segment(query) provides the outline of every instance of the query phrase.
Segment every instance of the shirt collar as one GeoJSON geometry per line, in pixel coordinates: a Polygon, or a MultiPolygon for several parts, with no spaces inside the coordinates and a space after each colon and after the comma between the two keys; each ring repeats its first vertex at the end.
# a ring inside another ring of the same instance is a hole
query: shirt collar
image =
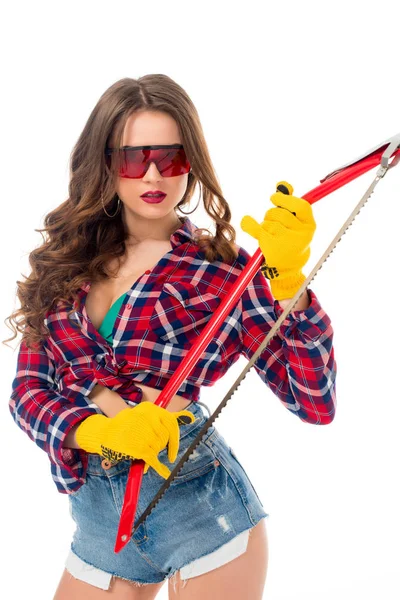
{"type": "Polygon", "coordinates": [[[170,241],[173,248],[174,248],[181,244],[189,241],[193,241],[193,239],[195,232],[198,228],[187,216],[183,218],[183,222],[181,226],[170,236],[170,241]]]}

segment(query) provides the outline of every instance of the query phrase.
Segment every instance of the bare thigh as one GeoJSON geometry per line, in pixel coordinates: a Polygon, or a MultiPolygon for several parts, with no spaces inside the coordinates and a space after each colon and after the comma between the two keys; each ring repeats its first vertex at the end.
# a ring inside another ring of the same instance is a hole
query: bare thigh
{"type": "Polygon", "coordinates": [[[168,588],[169,600],[218,600],[225,597],[231,600],[241,600],[248,598],[255,600],[262,600],[268,565],[268,543],[265,517],[251,530],[246,552],[240,556],[226,564],[202,575],[182,581],[178,571],[176,580],[175,591],[172,579],[168,579],[168,588]]]}
{"type": "Polygon", "coordinates": [[[105,590],[89,584],[73,577],[65,568],[54,596],[53,600],[106,600],[112,596],[117,600],[153,600],[165,582],[154,584],[148,584],[138,587],[135,583],[112,576],[109,589],[105,590]]]}

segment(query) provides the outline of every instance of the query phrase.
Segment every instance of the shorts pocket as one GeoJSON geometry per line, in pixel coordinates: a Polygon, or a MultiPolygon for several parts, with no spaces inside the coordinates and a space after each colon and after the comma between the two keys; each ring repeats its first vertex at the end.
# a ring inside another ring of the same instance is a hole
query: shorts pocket
{"type": "Polygon", "coordinates": [[[203,291],[197,286],[183,282],[166,282],[163,287],[149,320],[150,327],[157,337],[168,343],[177,344],[182,344],[188,341],[188,336],[199,335],[202,329],[220,305],[221,297],[211,292],[203,291]]]}
{"type": "Polygon", "coordinates": [[[79,514],[84,502],[86,502],[88,497],[88,480],[91,477],[87,475],[87,479],[85,483],[82,484],[78,490],[68,495],[69,505],[69,511],[71,516],[76,523],[77,523],[79,514]]]}
{"type": "Polygon", "coordinates": [[[232,458],[235,463],[241,472],[243,477],[244,477],[248,484],[252,489],[254,493],[258,499],[261,505],[262,505],[261,499],[259,497],[250,479],[241,463],[237,457],[236,454],[232,448],[233,447],[229,447],[229,451],[232,458]]]}
{"type": "Polygon", "coordinates": [[[84,482],[79,488],[79,489],[69,494],[70,499],[71,498],[74,498],[78,496],[82,492],[85,487],[87,482],[84,482]]]}
{"type": "Polygon", "coordinates": [[[210,436],[208,436],[205,442],[210,448],[228,472],[245,502],[249,503],[248,492],[252,491],[257,499],[261,506],[263,506],[261,501],[250,479],[232,447],[229,446],[225,439],[215,427],[210,436]]]}

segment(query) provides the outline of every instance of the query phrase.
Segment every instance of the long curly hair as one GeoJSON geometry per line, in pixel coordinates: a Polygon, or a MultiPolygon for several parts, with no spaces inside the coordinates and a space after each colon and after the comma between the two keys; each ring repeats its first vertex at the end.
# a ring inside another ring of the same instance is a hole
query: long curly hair
{"type": "Polygon", "coordinates": [[[197,230],[196,243],[210,262],[218,259],[229,263],[237,258],[236,231],[230,223],[231,210],[223,195],[214,170],[196,108],[183,88],[165,74],[148,74],[137,79],[123,78],[111,85],[100,98],[91,113],[70,155],[68,199],[44,216],[44,229],[34,229],[42,235],[43,243],[29,254],[30,274],[24,281],[17,281],[17,296],[21,306],[7,318],[14,335],[2,342],[3,344],[14,339],[19,331],[28,348],[38,348],[49,334],[44,318],[58,303],[75,301],[80,287],[86,281],[99,281],[110,276],[104,267],[110,260],[124,256],[128,234],[120,213],[111,219],[103,211],[103,201],[108,213],[114,214],[118,199],[116,188],[118,173],[118,152],[108,166],[104,152],[112,136],[116,147],[121,147],[124,129],[128,117],[137,110],[164,111],[173,117],[178,126],[187,158],[191,165],[186,192],[176,208],[184,207],[189,204],[198,182],[205,210],[215,223],[216,232],[214,236],[205,227],[197,230]]]}

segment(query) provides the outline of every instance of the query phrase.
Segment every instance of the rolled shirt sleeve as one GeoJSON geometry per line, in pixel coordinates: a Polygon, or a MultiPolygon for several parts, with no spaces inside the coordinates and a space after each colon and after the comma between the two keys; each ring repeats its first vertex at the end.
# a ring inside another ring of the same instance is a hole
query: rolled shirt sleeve
{"type": "MultiPolygon", "coordinates": [[[[333,330],[330,318],[321,306],[314,292],[308,288],[310,306],[304,310],[290,312],[280,326],[276,334],[269,342],[253,366],[263,382],[271,388],[286,408],[303,421],[312,424],[329,424],[334,418],[336,407],[336,374],[337,370],[333,345],[333,330]]],[[[242,345],[241,354],[250,360],[283,311],[278,301],[273,299],[267,279],[261,272],[257,272],[241,297],[241,335],[242,345]]]]}
{"type": "MultiPolygon", "coordinates": [[[[55,366],[49,349],[44,343],[36,350],[28,348],[23,339],[18,354],[16,372],[12,385],[12,391],[9,403],[9,409],[16,424],[43,450],[47,453],[50,459],[52,473],[58,490],[63,493],[70,493],[79,488],[84,481],[87,464],[87,453],[81,449],[62,448],[65,438],[73,426],[89,416],[97,413],[104,414],[94,403],[90,404],[85,394],[76,393],[74,402],[61,395],[55,388],[54,380],[55,366]]],[[[89,388],[86,393],[90,393],[89,388]]]]}

